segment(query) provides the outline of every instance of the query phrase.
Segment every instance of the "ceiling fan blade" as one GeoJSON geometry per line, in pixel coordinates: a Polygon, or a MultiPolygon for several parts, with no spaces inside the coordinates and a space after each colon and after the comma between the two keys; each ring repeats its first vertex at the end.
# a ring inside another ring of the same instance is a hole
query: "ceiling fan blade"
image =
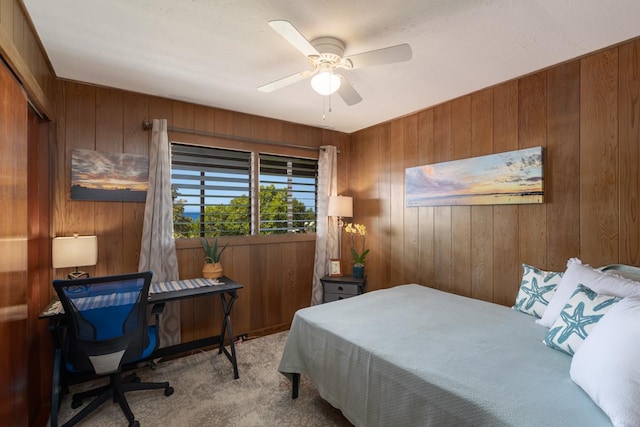
{"type": "Polygon", "coordinates": [[[345,58],[352,63],[352,68],[357,68],[407,61],[412,58],[412,52],[410,46],[407,44],[398,45],[361,53],[345,58]]]}
{"type": "Polygon", "coordinates": [[[347,105],[351,106],[356,104],[362,101],[362,98],[344,76],[337,74],[341,80],[341,84],[338,90],[338,93],[347,105]]]}
{"type": "Polygon", "coordinates": [[[310,76],[314,72],[306,70],[280,79],[264,85],[257,88],[259,89],[257,90],[268,93],[292,84],[304,79],[310,76]]]}
{"type": "Polygon", "coordinates": [[[270,26],[292,45],[306,56],[319,55],[318,51],[311,44],[289,21],[283,20],[274,20],[269,22],[270,26]]]}

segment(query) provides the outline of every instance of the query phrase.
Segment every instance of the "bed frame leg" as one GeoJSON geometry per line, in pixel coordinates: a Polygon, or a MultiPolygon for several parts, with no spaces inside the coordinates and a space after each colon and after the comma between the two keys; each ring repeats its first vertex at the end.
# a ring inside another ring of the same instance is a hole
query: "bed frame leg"
{"type": "Polygon", "coordinates": [[[292,399],[296,399],[298,397],[299,391],[300,377],[300,373],[293,373],[292,376],[292,399]]]}

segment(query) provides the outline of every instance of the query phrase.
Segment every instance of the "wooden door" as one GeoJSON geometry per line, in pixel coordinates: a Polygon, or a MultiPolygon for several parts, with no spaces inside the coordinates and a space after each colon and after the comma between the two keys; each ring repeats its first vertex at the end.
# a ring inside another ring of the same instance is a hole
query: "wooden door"
{"type": "Polygon", "coordinates": [[[0,349],[0,420],[14,426],[28,426],[28,408],[27,295],[28,271],[27,170],[28,157],[27,150],[27,104],[25,96],[19,84],[4,64],[0,63],[0,205],[2,209],[0,215],[0,349]]]}

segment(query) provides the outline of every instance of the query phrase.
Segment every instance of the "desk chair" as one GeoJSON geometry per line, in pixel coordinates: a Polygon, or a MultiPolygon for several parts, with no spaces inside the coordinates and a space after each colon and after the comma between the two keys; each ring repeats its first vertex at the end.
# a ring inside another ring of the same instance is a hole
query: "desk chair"
{"type": "Polygon", "coordinates": [[[168,382],[158,383],[142,383],[134,373],[123,379],[122,374],[123,366],[149,359],[158,345],[157,324],[148,326],[147,321],[147,303],[152,272],[142,272],[122,275],[71,280],[54,280],[53,285],[64,308],[68,330],[64,339],[65,369],[71,373],[94,373],[98,375],[110,375],[110,381],[108,385],[74,395],[72,401],[72,409],[82,405],[82,400],[88,397],[97,396],[92,402],[65,424],[67,426],[74,425],[109,399],[118,402],[131,427],[138,425],[123,393],[136,390],[163,389],[165,396],[170,396],[174,391],[168,382]]]}

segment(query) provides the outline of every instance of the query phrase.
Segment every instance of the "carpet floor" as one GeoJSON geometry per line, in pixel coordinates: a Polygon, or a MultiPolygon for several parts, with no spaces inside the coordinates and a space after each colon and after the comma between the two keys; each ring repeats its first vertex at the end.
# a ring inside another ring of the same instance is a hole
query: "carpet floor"
{"type": "MultiPolygon", "coordinates": [[[[219,355],[215,350],[195,352],[188,356],[158,363],[156,371],[146,367],[135,371],[142,381],[168,381],[175,390],[173,395],[166,397],[161,390],[131,392],[126,395],[132,411],[142,426],[234,426],[238,427],[269,426],[346,426],[352,426],[339,411],[322,399],[309,379],[303,375],[301,380],[299,398],[291,400],[291,382],[276,370],[288,332],[282,332],[237,343],[236,348],[240,379],[234,380],[231,364],[224,355],[219,355]]],[[[127,426],[127,422],[118,405],[108,401],[86,418],[81,425],[90,426],[127,426]]],[[[65,396],[60,411],[59,424],[63,423],[83,408],[71,409],[71,394],[106,383],[98,380],[71,387],[71,393],[65,396]]]]}

